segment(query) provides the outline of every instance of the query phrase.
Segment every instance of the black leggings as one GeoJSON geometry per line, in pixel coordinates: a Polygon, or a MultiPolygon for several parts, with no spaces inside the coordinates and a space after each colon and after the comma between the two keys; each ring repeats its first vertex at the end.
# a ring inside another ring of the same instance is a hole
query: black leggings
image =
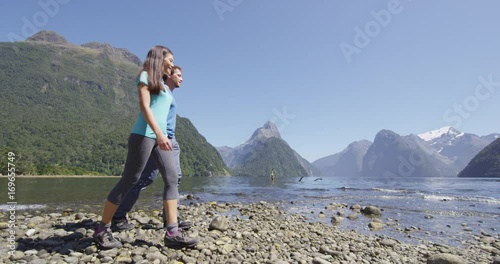
{"type": "Polygon", "coordinates": [[[164,185],[163,200],[172,200],[177,199],[178,192],[177,185],[177,175],[174,155],[173,151],[162,151],[157,144],[156,139],[149,138],[138,134],[131,134],[128,143],[128,153],[123,174],[121,178],[108,195],[107,200],[116,205],[120,204],[127,193],[138,181],[145,167],[150,156],[153,158],[164,181],[164,185]]]}

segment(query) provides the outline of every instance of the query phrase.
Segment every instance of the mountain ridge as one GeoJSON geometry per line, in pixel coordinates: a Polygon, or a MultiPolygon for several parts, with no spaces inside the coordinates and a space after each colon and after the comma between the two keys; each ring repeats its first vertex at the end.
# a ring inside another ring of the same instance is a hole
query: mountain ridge
{"type": "MultiPolygon", "coordinates": [[[[137,90],[135,86],[135,79],[140,67],[132,62],[123,58],[110,56],[94,49],[74,45],[51,33],[44,32],[33,36],[33,40],[10,43],[0,43],[0,69],[0,87],[15,87],[15,89],[3,89],[0,95],[0,153],[14,152],[18,158],[16,168],[17,174],[47,175],[51,174],[64,175],[85,174],[118,175],[122,173],[127,151],[127,139],[139,112],[137,90]]],[[[181,167],[185,176],[229,175],[229,172],[215,148],[208,143],[185,118],[179,117],[177,129],[185,132],[176,134],[181,148],[181,167]]]]}
{"type": "Polygon", "coordinates": [[[305,176],[320,175],[319,171],[311,164],[290,147],[290,145],[282,138],[276,125],[268,120],[263,126],[257,129],[252,133],[251,137],[242,144],[233,148],[225,146],[217,148],[227,166],[233,169],[235,174],[253,176],[269,176],[272,170],[275,170],[276,174],[288,177],[293,176],[305,176]]]}
{"type": "Polygon", "coordinates": [[[69,48],[76,48],[78,47],[97,51],[102,57],[107,57],[113,60],[123,62],[129,62],[133,64],[138,66],[142,66],[141,60],[134,54],[127,49],[123,48],[117,48],[108,43],[91,42],[80,45],[76,45],[67,41],[64,37],[60,35],[56,32],[47,30],[43,30],[27,38],[25,42],[50,44],[57,45],[69,48]]]}
{"type": "Polygon", "coordinates": [[[324,176],[348,176],[353,177],[360,176],[362,169],[362,164],[363,158],[372,142],[365,140],[360,140],[350,143],[343,151],[325,157],[312,162],[313,165],[319,169],[324,176]]]}
{"type": "Polygon", "coordinates": [[[498,138],[487,146],[476,155],[458,175],[458,177],[500,177],[500,138],[498,138]]]}
{"type": "MultiPolygon", "coordinates": [[[[363,163],[361,176],[370,177],[374,176],[382,178],[384,174],[389,175],[404,175],[409,174],[420,177],[443,177],[456,176],[476,154],[495,139],[500,137],[500,134],[494,133],[484,136],[479,136],[472,134],[462,132],[450,126],[448,126],[415,135],[401,136],[390,130],[384,129],[379,131],[376,135],[374,141],[387,147],[392,144],[394,149],[390,150],[378,146],[378,151],[371,150],[367,158],[369,160],[363,163]],[[393,155],[392,160],[385,160],[386,165],[377,164],[381,168],[374,169],[375,156],[386,157],[393,155]],[[427,170],[418,170],[419,165],[416,157],[423,158],[428,166],[427,170]]],[[[321,158],[313,162],[314,165],[321,169],[324,175],[335,176],[340,176],[336,171],[336,166],[341,166],[338,164],[355,164],[355,158],[345,156],[353,142],[345,149],[340,152],[321,158]]],[[[356,172],[351,169],[345,173],[345,176],[357,176],[356,172]]],[[[362,152],[357,154],[358,160],[360,155],[363,155],[362,152]]],[[[369,147],[375,147],[373,144],[369,147]]]]}
{"type": "Polygon", "coordinates": [[[450,176],[454,172],[447,169],[451,162],[445,158],[441,158],[426,142],[416,135],[402,136],[390,130],[382,130],[376,135],[372,144],[363,159],[363,168],[361,175],[365,177],[387,177],[391,178],[398,177],[439,177],[450,176]]]}

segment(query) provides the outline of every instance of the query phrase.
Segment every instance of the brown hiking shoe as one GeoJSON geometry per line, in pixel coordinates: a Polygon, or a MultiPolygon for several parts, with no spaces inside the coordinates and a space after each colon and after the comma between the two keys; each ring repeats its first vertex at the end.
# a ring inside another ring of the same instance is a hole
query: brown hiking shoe
{"type": "Polygon", "coordinates": [[[191,248],[196,246],[198,242],[198,239],[189,237],[179,229],[179,231],[175,234],[169,234],[169,232],[167,232],[164,238],[164,243],[166,247],[173,248],[191,248]]]}

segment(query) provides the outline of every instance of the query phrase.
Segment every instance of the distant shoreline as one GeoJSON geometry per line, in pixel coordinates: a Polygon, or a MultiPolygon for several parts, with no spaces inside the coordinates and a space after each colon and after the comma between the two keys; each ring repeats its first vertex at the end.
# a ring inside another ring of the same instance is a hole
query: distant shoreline
{"type": "MultiPolygon", "coordinates": [[[[102,176],[84,175],[17,175],[14,177],[19,178],[119,178],[122,176],[102,176]]],[[[8,176],[6,175],[0,175],[0,178],[8,178],[8,176]]]]}

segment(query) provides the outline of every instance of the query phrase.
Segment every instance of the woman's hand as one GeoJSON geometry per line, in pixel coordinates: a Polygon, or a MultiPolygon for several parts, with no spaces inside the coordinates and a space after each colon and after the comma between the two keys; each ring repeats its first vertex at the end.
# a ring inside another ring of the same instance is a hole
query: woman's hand
{"type": "Polygon", "coordinates": [[[161,135],[157,135],[157,143],[160,149],[164,151],[172,151],[172,144],[170,140],[167,136],[162,133],[159,134],[161,135]]]}

